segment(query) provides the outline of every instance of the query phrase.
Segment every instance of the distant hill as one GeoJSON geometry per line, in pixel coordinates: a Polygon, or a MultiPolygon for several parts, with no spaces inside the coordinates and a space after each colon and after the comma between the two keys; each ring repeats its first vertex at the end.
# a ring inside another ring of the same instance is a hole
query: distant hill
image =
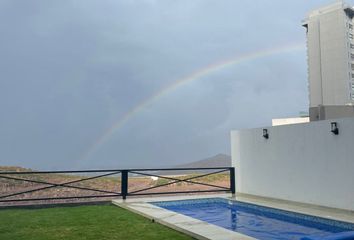
{"type": "MultiPolygon", "coordinates": [[[[227,167],[231,167],[232,163],[231,162],[231,156],[224,154],[217,154],[215,156],[200,160],[185,164],[177,165],[172,168],[200,168],[227,167]]],[[[22,168],[23,167],[7,166],[0,166],[0,172],[5,172],[3,171],[10,172],[17,172],[32,171],[32,169],[22,168]]],[[[181,175],[191,173],[190,171],[158,171],[160,172],[155,172],[159,175],[181,175]]],[[[211,172],[209,171],[198,171],[201,172],[211,172]]]]}
{"type": "MultiPolygon", "coordinates": [[[[174,168],[204,168],[231,167],[232,163],[231,162],[231,156],[223,154],[219,154],[212,157],[193,162],[185,164],[178,165],[173,167],[174,168]]],[[[160,171],[155,174],[160,175],[180,175],[196,173],[203,173],[214,172],[215,170],[194,171],[190,171],[186,170],[187,171],[160,171]]]]}
{"type": "Polygon", "coordinates": [[[29,172],[33,170],[30,169],[21,167],[13,166],[0,166],[0,172],[29,172]]]}
{"type": "Polygon", "coordinates": [[[176,168],[200,168],[219,167],[231,167],[231,156],[224,154],[219,154],[212,157],[189,163],[187,164],[177,165],[176,168]]]}

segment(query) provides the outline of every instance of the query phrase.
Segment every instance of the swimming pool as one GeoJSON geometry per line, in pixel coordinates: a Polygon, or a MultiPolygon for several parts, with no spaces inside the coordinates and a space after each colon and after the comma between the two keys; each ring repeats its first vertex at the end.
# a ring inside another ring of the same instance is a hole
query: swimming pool
{"type": "Polygon", "coordinates": [[[320,239],[335,234],[354,230],[354,224],[317,217],[308,215],[285,211],[277,209],[236,201],[232,201],[222,198],[210,198],[206,199],[184,200],[175,201],[153,202],[153,205],[191,217],[240,233],[262,240],[300,240],[305,237],[316,237],[320,239]]]}

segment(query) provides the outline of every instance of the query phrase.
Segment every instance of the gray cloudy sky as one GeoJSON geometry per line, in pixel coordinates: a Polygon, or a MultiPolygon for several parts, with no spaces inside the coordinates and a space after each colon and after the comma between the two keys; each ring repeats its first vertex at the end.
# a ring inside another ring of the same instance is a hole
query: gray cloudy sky
{"type": "Polygon", "coordinates": [[[92,0],[73,1],[64,0],[0,0],[0,165],[16,165],[38,169],[71,169],[145,167],[170,166],[200,159],[220,153],[230,154],[230,130],[270,125],[272,118],[294,116],[308,108],[306,52],[304,48],[235,64],[183,85],[167,93],[134,115],[102,144],[87,155],[102,135],[133,108],[168,85],[209,65],[246,54],[293,44],[305,44],[305,31],[301,26],[301,21],[309,10],[331,2],[326,0],[267,1],[261,0],[246,1],[230,0],[92,0]]]}

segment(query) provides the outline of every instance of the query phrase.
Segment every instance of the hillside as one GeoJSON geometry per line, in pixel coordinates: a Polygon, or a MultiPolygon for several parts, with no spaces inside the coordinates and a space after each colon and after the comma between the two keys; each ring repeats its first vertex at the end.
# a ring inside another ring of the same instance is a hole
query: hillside
{"type": "Polygon", "coordinates": [[[33,170],[25,168],[14,166],[0,166],[0,172],[29,172],[33,170]]]}
{"type": "Polygon", "coordinates": [[[219,167],[231,167],[231,156],[224,154],[219,154],[212,157],[189,163],[176,166],[178,168],[200,168],[219,167]]]}
{"type": "MultiPolygon", "coordinates": [[[[212,157],[193,162],[185,164],[178,165],[173,167],[174,168],[210,168],[227,167],[231,167],[231,156],[223,154],[219,154],[212,157]]],[[[161,171],[157,172],[157,175],[181,175],[199,173],[199,174],[204,173],[215,172],[212,170],[192,171],[189,171],[188,170],[184,171],[161,171]]]]}

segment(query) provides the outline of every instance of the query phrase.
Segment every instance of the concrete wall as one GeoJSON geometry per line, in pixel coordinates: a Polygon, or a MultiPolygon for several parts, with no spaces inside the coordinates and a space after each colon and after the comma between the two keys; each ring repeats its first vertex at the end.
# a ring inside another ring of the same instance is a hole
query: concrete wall
{"type": "Polygon", "coordinates": [[[310,121],[326,120],[331,119],[341,118],[354,117],[354,106],[319,106],[317,107],[310,107],[309,109],[310,121]]]}
{"type": "Polygon", "coordinates": [[[300,124],[272,127],[267,128],[269,133],[269,139],[262,138],[262,128],[236,131],[232,131],[231,136],[233,166],[236,166],[236,192],[319,205],[344,209],[354,210],[354,118],[337,119],[339,130],[339,136],[330,132],[330,121],[322,121],[300,124]]]}
{"type": "Polygon", "coordinates": [[[296,118],[288,118],[276,119],[272,119],[272,126],[276,126],[285,125],[293,124],[306,123],[310,121],[309,117],[298,117],[296,118]]]}

